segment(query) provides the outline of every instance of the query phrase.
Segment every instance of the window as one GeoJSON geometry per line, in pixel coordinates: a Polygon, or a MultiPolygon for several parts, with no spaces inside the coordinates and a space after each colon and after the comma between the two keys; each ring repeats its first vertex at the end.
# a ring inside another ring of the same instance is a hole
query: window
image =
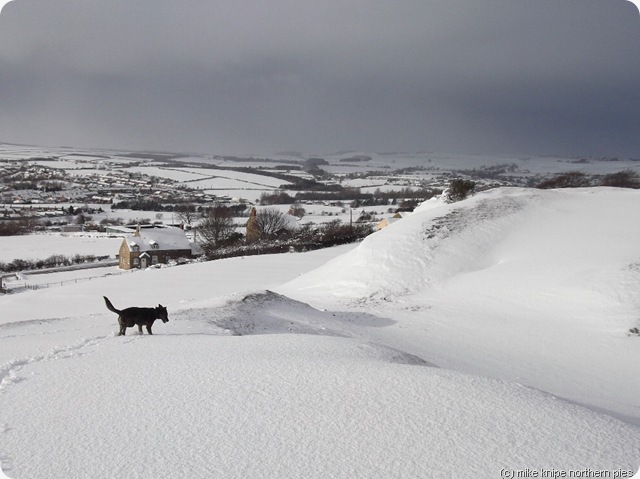
{"type": "Polygon", "coordinates": [[[157,264],[158,262],[158,257],[157,255],[153,255],[152,258],[152,264],[157,264]]]}

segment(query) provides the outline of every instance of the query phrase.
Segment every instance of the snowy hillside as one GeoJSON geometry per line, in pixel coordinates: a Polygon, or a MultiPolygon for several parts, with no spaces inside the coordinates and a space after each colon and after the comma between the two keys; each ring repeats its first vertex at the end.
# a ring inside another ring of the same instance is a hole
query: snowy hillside
{"type": "Polygon", "coordinates": [[[640,325],[640,191],[601,188],[597,189],[547,191],[522,189],[506,189],[487,191],[461,203],[442,204],[438,198],[425,203],[414,214],[367,238],[358,249],[277,290],[299,300],[334,308],[364,309],[395,320],[397,324],[373,336],[441,366],[516,381],[629,419],[640,425],[640,380],[640,337],[629,335],[629,330],[640,325]]]}
{"type": "Polygon", "coordinates": [[[640,462],[640,338],[628,332],[640,324],[640,194],[635,191],[602,188],[565,191],[507,189],[485,192],[458,204],[429,201],[412,215],[354,245],[306,253],[239,258],[146,271],[0,297],[0,465],[10,479],[113,477],[144,478],[196,477],[201,478],[432,478],[506,477],[506,473],[530,469],[636,471],[640,462]],[[167,305],[170,322],[154,324],[154,336],[133,334],[117,338],[117,316],[104,308],[103,294],[117,307],[167,305]]]}

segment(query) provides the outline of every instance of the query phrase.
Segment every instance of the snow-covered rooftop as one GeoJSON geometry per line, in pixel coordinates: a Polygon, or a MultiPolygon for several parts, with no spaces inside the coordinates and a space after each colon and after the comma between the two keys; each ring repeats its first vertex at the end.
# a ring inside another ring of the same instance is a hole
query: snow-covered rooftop
{"type": "Polygon", "coordinates": [[[140,236],[131,237],[128,241],[129,245],[138,245],[140,251],[161,250],[187,250],[191,249],[191,244],[182,229],[178,228],[145,228],[140,230],[140,236]]]}

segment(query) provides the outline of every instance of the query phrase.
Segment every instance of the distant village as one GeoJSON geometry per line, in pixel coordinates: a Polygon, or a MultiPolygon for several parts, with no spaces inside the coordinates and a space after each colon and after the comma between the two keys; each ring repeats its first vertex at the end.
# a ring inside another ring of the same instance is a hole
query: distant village
{"type": "MultiPolygon", "coordinates": [[[[123,207],[128,207],[130,203],[143,198],[145,203],[163,209],[177,204],[198,203],[230,203],[234,200],[227,196],[216,196],[187,188],[167,178],[150,176],[124,169],[112,169],[95,173],[95,168],[83,170],[84,174],[71,176],[65,170],[50,168],[37,164],[22,162],[0,161],[0,217],[5,220],[30,218],[41,219],[96,214],[121,203],[123,207]]],[[[66,226],[71,230],[78,227],[66,226]]],[[[239,198],[235,203],[242,203],[239,198]]]]}
{"type": "MultiPolygon", "coordinates": [[[[328,186],[329,191],[305,192],[302,203],[278,188],[263,193],[258,201],[264,208],[259,215],[251,201],[241,198],[233,198],[227,195],[212,195],[167,178],[146,175],[128,168],[111,167],[103,163],[77,167],[72,170],[48,167],[42,159],[33,162],[21,161],[0,161],[0,234],[11,235],[40,231],[70,233],[97,231],[124,237],[120,251],[113,251],[121,269],[141,268],[190,260],[203,256],[213,259],[231,256],[312,249],[359,240],[374,231],[374,221],[378,221],[381,228],[400,218],[399,214],[382,221],[364,212],[344,223],[337,219],[313,225],[301,222],[306,206],[317,203],[345,212],[345,206],[356,206],[373,201],[373,194],[361,194],[358,188],[335,191],[335,183],[328,186]],[[119,210],[155,212],[157,221],[153,224],[148,220],[124,221],[112,212],[119,210]],[[291,204],[289,211],[272,209],[268,206],[291,204]],[[187,232],[197,223],[198,242],[195,231],[187,232]],[[171,221],[163,214],[165,210],[171,212],[171,221]]],[[[93,256],[86,258],[77,255],[73,258],[54,257],[32,262],[18,260],[0,266],[0,271],[9,272],[30,269],[72,267],[76,264],[97,261],[93,256]]],[[[393,209],[411,209],[424,198],[413,198],[396,203],[396,199],[379,192],[378,204],[393,205],[393,209]]],[[[408,188],[405,194],[413,194],[408,188]]]]}
{"type": "MultiPolygon", "coordinates": [[[[62,228],[69,230],[101,226],[84,221],[87,216],[110,210],[121,209],[186,212],[190,209],[221,204],[234,209],[235,216],[248,216],[251,202],[243,198],[211,194],[205,191],[190,188],[184,184],[165,177],[147,175],[104,161],[78,162],[76,168],[70,169],[53,168],[42,164],[56,159],[34,158],[30,161],[0,161],[0,219],[9,220],[32,219],[49,228],[62,228]]],[[[374,199],[371,193],[363,194],[356,188],[336,189],[335,181],[323,182],[304,180],[314,187],[311,192],[302,190],[296,195],[302,199],[290,197],[286,192],[275,190],[265,199],[264,204],[294,203],[300,201],[310,205],[316,202],[333,206],[348,204],[355,207],[376,204],[396,204],[398,209],[411,210],[418,202],[440,193],[441,189],[424,189],[420,192],[413,192],[409,182],[403,183],[409,186],[398,192],[378,192],[380,198],[374,199]],[[402,198],[403,194],[412,196],[408,198],[402,198]]],[[[319,171],[317,163],[312,163],[312,172],[319,171]]],[[[134,162],[126,166],[139,166],[134,162]]]]}

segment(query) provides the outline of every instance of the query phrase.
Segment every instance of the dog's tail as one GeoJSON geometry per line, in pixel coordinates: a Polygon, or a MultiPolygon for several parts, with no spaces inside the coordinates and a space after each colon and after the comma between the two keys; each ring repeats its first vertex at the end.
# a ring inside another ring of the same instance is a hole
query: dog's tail
{"type": "Polygon", "coordinates": [[[111,311],[120,315],[121,311],[115,308],[110,301],[106,296],[103,296],[107,308],[111,311]]]}

